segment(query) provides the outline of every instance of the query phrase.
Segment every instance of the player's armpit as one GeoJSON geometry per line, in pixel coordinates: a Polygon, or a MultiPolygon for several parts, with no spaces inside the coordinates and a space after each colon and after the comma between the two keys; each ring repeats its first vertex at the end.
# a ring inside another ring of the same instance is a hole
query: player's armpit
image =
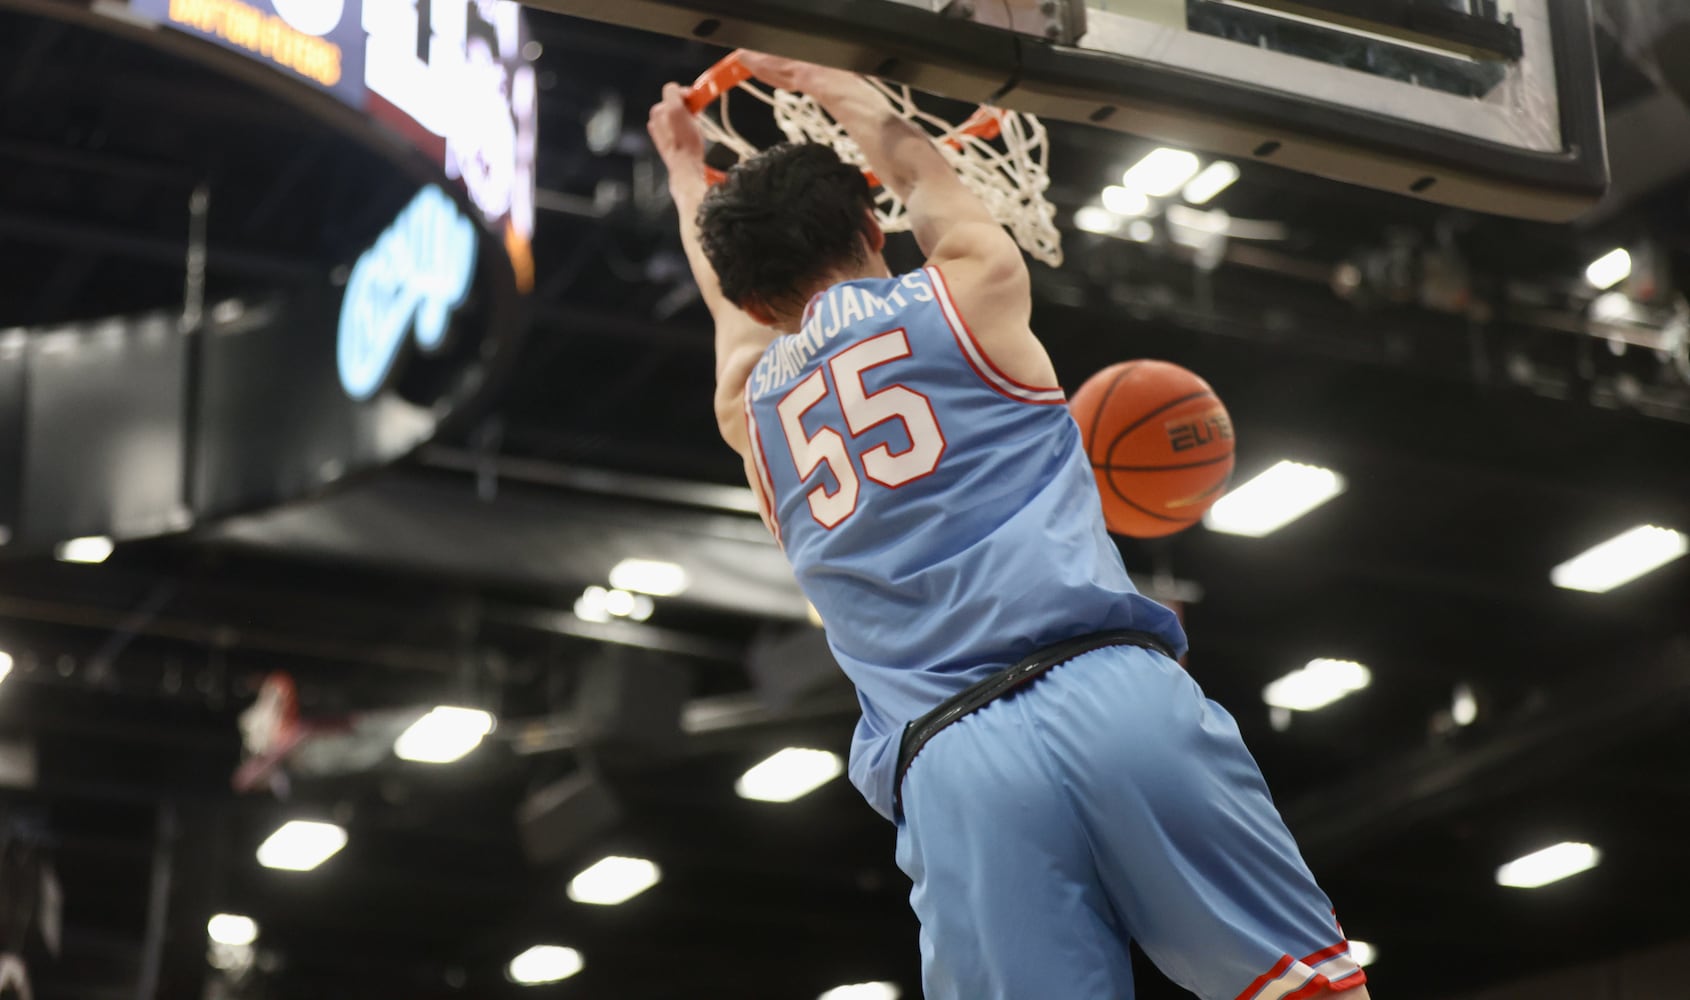
{"type": "Polygon", "coordinates": [[[993,303],[1018,310],[1017,318],[1024,323],[1030,317],[1031,305],[1030,275],[1020,249],[1002,227],[989,219],[952,224],[935,243],[929,254],[929,263],[950,273],[957,272],[957,281],[969,286],[974,296],[989,295],[999,301],[993,303]]]}
{"type": "Polygon", "coordinates": [[[778,543],[781,537],[773,518],[770,501],[761,483],[759,474],[749,449],[742,453],[746,478],[754,497],[760,518],[778,543]]]}
{"type": "Polygon", "coordinates": [[[719,332],[718,345],[718,372],[714,406],[718,430],[726,443],[748,460],[750,445],[747,425],[745,393],[747,380],[762,354],[762,346],[753,341],[730,346],[723,343],[719,332]]]}
{"type": "Polygon", "coordinates": [[[746,395],[746,387],[752,370],[761,356],[761,351],[747,348],[724,359],[723,376],[718,383],[715,398],[715,409],[718,429],[723,438],[741,457],[746,481],[754,496],[759,516],[778,542],[782,539],[773,512],[771,499],[766,489],[753,450],[756,446],[746,395]]]}
{"type": "Polygon", "coordinates": [[[906,201],[912,232],[923,252],[931,259],[963,256],[993,259],[1026,273],[1021,251],[1012,238],[995,220],[977,196],[961,183],[948,164],[941,160],[944,172],[917,186],[906,201]]]}
{"type": "Polygon", "coordinates": [[[715,401],[715,413],[718,431],[725,442],[735,451],[743,457],[748,455],[750,446],[744,411],[743,394],[725,391],[718,386],[715,401]]]}
{"type": "Polygon", "coordinates": [[[966,334],[972,337],[992,368],[1018,386],[1038,390],[1058,387],[1054,368],[1045,349],[1031,330],[1031,282],[1026,266],[1012,239],[995,222],[954,227],[940,243],[928,262],[939,272],[940,292],[949,296],[966,334]]]}

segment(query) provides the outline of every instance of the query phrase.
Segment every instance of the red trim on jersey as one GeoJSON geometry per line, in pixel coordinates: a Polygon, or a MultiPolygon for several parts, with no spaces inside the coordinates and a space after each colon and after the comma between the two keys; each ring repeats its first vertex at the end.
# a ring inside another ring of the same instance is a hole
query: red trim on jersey
{"type": "Polygon", "coordinates": [[[1037,387],[1024,384],[1003,373],[992,361],[979,343],[957,306],[940,271],[934,265],[924,268],[935,294],[935,298],[966,360],[980,378],[1000,394],[1017,401],[1033,404],[1051,405],[1067,403],[1065,395],[1061,387],[1037,387]]]}
{"type": "MultiPolygon", "coordinates": [[[[930,398],[925,394],[903,383],[895,383],[886,389],[900,388],[922,399],[940,441],[940,449],[928,471],[895,484],[879,479],[869,469],[869,456],[883,450],[890,459],[915,451],[916,441],[907,419],[895,412],[861,428],[852,425],[849,412],[840,396],[841,409],[850,437],[854,439],[881,425],[895,420],[901,424],[910,443],[903,451],[893,452],[889,444],[883,443],[865,451],[856,458],[861,462],[866,479],[890,489],[896,489],[925,478],[936,472],[940,461],[948,450],[948,442],[930,398]]],[[[904,352],[855,371],[855,377],[862,397],[866,400],[870,396],[862,377],[863,373],[874,368],[909,358],[912,354],[905,328],[896,328],[862,341],[836,353],[828,360],[837,392],[840,373],[834,366],[846,355],[857,348],[885,337],[896,335],[902,342],[904,352]]]]}
{"type": "Polygon", "coordinates": [[[1349,948],[1348,942],[1346,941],[1321,950],[1301,959],[1303,963],[1313,967],[1330,958],[1347,952],[1349,948]]]}
{"type": "Polygon", "coordinates": [[[1289,992],[1278,996],[1274,1000],[1307,1000],[1324,992],[1340,992],[1364,985],[1367,981],[1365,972],[1359,965],[1334,979],[1327,974],[1317,971],[1317,967],[1341,956],[1348,958],[1349,944],[1345,941],[1316,952],[1297,962],[1288,955],[1283,956],[1269,971],[1255,980],[1238,996],[1236,1000],[1254,1000],[1275,984],[1284,985],[1279,982],[1299,965],[1309,968],[1310,976],[1289,992]]]}
{"type": "Polygon", "coordinates": [[[1364,969],[1358,966],[1356,970],[1344,976],[1329,982],[1329,988],[1334,991],[1340,991],[1352,989],[1365,985],[1368,981],[1364,969]]]}
{"type": "Polygon", "coordinates": [[[1251,1000],[1256,996],[1269,984],[1284,974],[1294,964],[1294,960],[1288,955],[1284,955],[1268,972],[1260,976],[1238,995],[1237,1000],[1251,1000]]]}
{"type": "Polygon", "coordinates": [[[1283,996],[1280,1000],[1307,1000],[1319,993],[1327,991],[1329,984],[1327,979],[1324,975],[1316,974],[1305,985],[1290,993],[1283,996]]]}
{"type": "Polygon", "coordinates": [[[1326,992],[1340,992],[1364,985],[1366,980],[1364,971],[1360,968],[1337,980],[1330,980],[1323,974],[1316,974],[1309,983],[1282,998],[1282,1000],[1305,1000],[1326,992]]]}

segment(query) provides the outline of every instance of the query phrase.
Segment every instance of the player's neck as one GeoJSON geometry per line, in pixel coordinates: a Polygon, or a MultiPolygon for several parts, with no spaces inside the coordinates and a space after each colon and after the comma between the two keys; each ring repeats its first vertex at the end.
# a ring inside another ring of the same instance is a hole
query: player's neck
{"type": "Polygon", "coordinates": [[[810,288],[804,298],[805,307],[777,316],[777,326],[783,330],[796,331],[803,325],[804,315],[810,300],[838,284],[855,280],[892,277],[889,267],[881,254],[872,254],[861,265],[836,272],[810,288]]]}

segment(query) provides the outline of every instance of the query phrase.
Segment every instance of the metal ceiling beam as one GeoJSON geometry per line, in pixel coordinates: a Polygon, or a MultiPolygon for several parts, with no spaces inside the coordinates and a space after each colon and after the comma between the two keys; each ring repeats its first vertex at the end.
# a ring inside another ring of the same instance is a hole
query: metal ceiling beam
{"type": "Polygon", "coordinates": [[[424,448],[418,457],[425,467],[486,476],[604,496],[645,500],[738,514],[756,515],[758,510],[755,499],[749,488],[654,476],[501,455],[484,455],[464,449],[433,445],[424,448]]]}
{"type": "MultiPolygon", "coordinates": [[[[846,693],[781,709],[771,708],[754,694],[731,695],[694,698],[682,710],[681,729],[690,738],[686,744],[687,753],[712,753],[754,740],[768,733],[791,727],[808,727],[818,723],[851,724],[862,710],[854,694],[846,693]]],[[[574,750],[582,744],[580,727],[572,715],[560,715],[542,719],[512,720],[501,727],[500,735],[509,739],[513,750],[521,756],[574,750]]]]}
{"type": "Polygon", "coordinates": [[[561,635],[679,655],[708,661],[738,663],[744,660],[744,648],[741,644],[630,621],[590,622],[564,610],[503,605],[484,607],[483,618],[486,623],[513,626],[561,635]]]}
{"type": "MultiPolygon", "coordinates": [[[[434,647],[305,635],[296,630],[272,624],[256,626],[178,616],[156,616],[133,629],[139,635],[179,640],[210,649],[245,650],[320,660],[359,663],[401,670],[423,670],[446,673],[457,669],[458,661],[450,651],[434,647]]],[[[130,612],[87,604],[37,600],[0,594],[0,618],[112,632],[131,624],[130,612]]]]}
{"type": "Polygon", "coordinates": [[[115,177],[177,186],[184,196],[197,180],[194,171],[182,164],[102,150],[92,151],[64,145],[23,138],[0,138],[0,158],[115,177]]]}
{"type": "MultiPolygon", "coordinates": [[[[187,248],[187,225],[185,209],[180,239],[53,217],[0,209],[0,236],[28,243],[102,253],[178,268],[182,267],[187,248]]],[[[286,257],[255,250],[215,245],[208,249],[206,264],[209,271],[225,274],[295,281],[320,279],[324,268],[317,262],[286,257]]]]}
{"type": "MultiPolygon", "coordinates": [[[[804,620],[807,607],[775,542],[757,519],[744,515],[576,494],[511,483],[489,495],[478,493],[473,482],[408,469],[307,505],[231,520],[206,534],[250,551],[282,554],[288,559],[331,559],[341,566],[364,566],[413,579],[420,574],[452,582],[465,589],[526,587],[551,596],[606,581],[615,564],[632,556],[667,559],[683,566],[691,580],[683,604],[740,616],[804,620]]],[[[490,606],[487,619],[613,642],[629,635],[639,644],[638,630],[598,628],[554,607],[533,612],[518,606],[505,615],[490,606]]],[[[654,648],[683,651],[661,637],[654,648]]],[[[718,649],[699,648],[698,656],[720,656],[718,649]]]]}

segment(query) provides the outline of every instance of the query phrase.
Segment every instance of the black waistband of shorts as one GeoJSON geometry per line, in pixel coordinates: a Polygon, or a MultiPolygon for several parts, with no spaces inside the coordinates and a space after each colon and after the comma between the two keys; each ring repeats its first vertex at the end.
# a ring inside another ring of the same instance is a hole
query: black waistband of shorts
{"type": "Polygon", "coordinates": [[[1105,647],[1126,645],[1146,648],[1172,658],[1173,654],[1161,638],[1150,633],[1128,630],[1117,630],[1084,635],[1044,648],[965,689],[906,726],[901,738],[895,778],[894,806],[901,811],[901,784],[908,767],[925,744],[942,729],[1026,684],[1053,668],[1088,652],[1105,647]]]}

